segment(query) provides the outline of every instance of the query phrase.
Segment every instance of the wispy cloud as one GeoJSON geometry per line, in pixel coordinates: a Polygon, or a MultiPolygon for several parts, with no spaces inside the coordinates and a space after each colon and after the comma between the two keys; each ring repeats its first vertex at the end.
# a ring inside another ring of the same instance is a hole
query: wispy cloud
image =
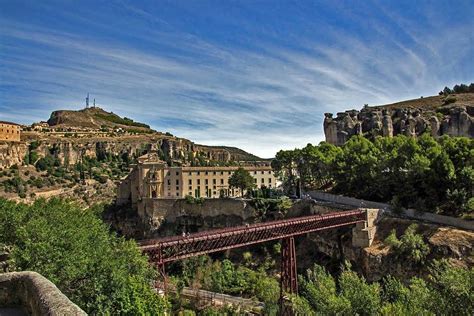
{"type": "MultiPolygon", "coordinates": [[[[473,57],[472,35],[442,39],[452,48],[463,44],[463,48],[446,50],[432,30],[445,37],[449,30],[418,28],[414,22],[399,18],[389,10],[379,6],[372,23],[374,35],[368,37],[362,32],[349,31],[326,22],[317,23],[310,21],[302,12],[297,21],[315,29],[319,27],[330,40],[322,41],[307,35],[289,35],[299,40],[290,45],[286,42],[277,43],[273,40],[252,41],[246,45],[230,45],[226,42],[174,26],[163,18],[129,3],[115,9],[126,10],[136,18],[161,27],[137,33],[124,29],[123,38],[106,40],[71,30],[60,30],[12,19],[3,19],[0,24],[0,91],[2,99],[0,118],[27,123],[47,118],[50,111],[62,108],[80,108],[85,94],[89,91],[105,109],[151,124],[157,130],[166,131],[204,144],[237,146],[263,157],[272,157],[278,149],[302,146],[309,142],[316,143],[324,139],[322,128],[323,113],[361,107],[364,103],[377,104],[434,93],[444,85],[465,80],[474,70],[472,64],[460,66],[473,57]],[[385,16],[400,30],[405,30],[408,40],[395,35],[390,23],[384,24],[379,15],[385,16]],[[450,64],[458,73],[445,74],[446,64],[450,64]]],[[[112,30],[108,24],[95,20],[93,27],[115,34],[123,30],[112,30]]],[[[455,31],[467,32],[472,25],[471,21],[463,25],[455,25],[455,31]]],[[[367,18],[355,15],[349,11],[346,15],[356,24],[367,18]]],[[[75,21],[75,14],[66,11],[67,18],[75,21]]],[[[78,14],[76,23],[82,22],[83,17],[78,14]]],[[[259,26],[253,24],[242,26],[248,28],[259,26]]]]}

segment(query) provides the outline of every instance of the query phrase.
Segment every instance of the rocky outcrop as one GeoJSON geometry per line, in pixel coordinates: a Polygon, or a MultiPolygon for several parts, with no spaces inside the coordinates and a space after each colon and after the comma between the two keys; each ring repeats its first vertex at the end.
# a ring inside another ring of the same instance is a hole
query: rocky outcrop
{"type": "Polygon", "coordinates": [[[137,157],[147,152],[152,151],[158,152],[163,160],[173,161],[179,164],[189,164],[196,159],[226,163],[234,161],[255,160],[260,159],[237,148],[227,147],[217,147],[198,145],[186,139],[156,135],[138,135],[134,136],[98,137],[95,138],[89,137],[78,138],[68,137],[29,137],[23,142],[0,142],[0,168],[8,168],[15,164],[22,165],[30,144],[35,143],[34,150],[41,158],[50,155],[59,159],[64,166],[76,164],[83,157],[96,158],[100,159],[109,156],[128,155],[128,157],[137,157]]]}
{"type": "Polygon", "coordinates": [[[0,142],[0,168],[3,169],[8,168],[14,165],[21,165],[28,150],[28,145],[24,142],[0,142]]]}
{"type": "Polygon", "coordinates": [[[391,137],[397,135],[403,135],[415,137],[427,132],[436,137],[443,135],[470,137],[474,137],[474,105],[453,105],[440,107],[436,111],[410,108],[400,108],[366,107],[359,111],[354,110],[338,113],[334,119],[333,113],[325,113],[324,130],[327,142],[339,146],[344,144],[352,135],[363,135],[370,138],[377,136],[391,137]]]}
{"type": "Polygon", "coordinates": [[[472,255],[474,248],[474,232],[418,222],[410,220],[388,217],[382,217],[376,224],[377,228],[374,237],[374,242],[368,247],[363,248],[355,247],[353,241],[354,236],[350,233],[341,229],[337,230],[332,230],[309,234],[307,238],[301,239],[297,247],[297,255],[303,271],[313,265],[315,260],[319,264],[324,263],[324,258],[337,258],[350,261],[353,269],[361,273],[369,281],[379,281],[388,274],[404,280],[414,276],[426,275],[429,264],[420,265],[398,257],[384,241],[394,228],[398,236],[402,235],[409,225],[418,223],[417,233],[422,235],[430,250],[427,261],[444,258],[459,266],[470,267],[474,266],[474,259],[472,255]]]}

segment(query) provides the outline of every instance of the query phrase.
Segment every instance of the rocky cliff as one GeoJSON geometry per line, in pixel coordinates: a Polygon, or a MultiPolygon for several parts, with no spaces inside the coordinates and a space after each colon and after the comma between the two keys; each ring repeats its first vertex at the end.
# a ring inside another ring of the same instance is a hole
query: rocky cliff
{"type": "Polygon", "coordinates": [[[109,155],[116,156],[127,153],[129,157],[138,156],[149,151],[158,151],[169,161],[173,161],[178,164],[189,162],[199,157],[201,160],[225,163],[248,160],[258,160],[259,158],[237,148],[229,147],[218,147],[198,145],[186,139],[156,134],[148,134],[102,137],[54,137],[40,134],[25,133],[23,146],[10,144],[4,149],[0,146],[0,167],[5,168],[15,163],[21,164],[27,152],[29,144],[35,143],[35,151],[42,157],[51,155],[59,159],[63,165],[74,165],[80,160],[81,156],[93,158],[105,157],[109,155]]]}
{"type": "Polygon", "coordinates": [[[443,135],[455,136],[474,137],[474,93],[465,93],[460,95],[437,96],[401,102],[387,105],[371,107],[366,106],[361,111],[353,110],[337,113],[335,118],[332,113],[325,113],[324,130],[327,142],[336,145],[343,145],[352,135],[363,135],[368,137],[383,136],[390,137],[401,134],[415,137],[427,132],[436,137],[443,135]]]}
{"type": "Polygon", "coordinates": [[[27,143],[23,142],[0,142],[0,169],[8,168],[14,165],[21,165],[27,152],[28,152],[28,147],[27,143]]]}

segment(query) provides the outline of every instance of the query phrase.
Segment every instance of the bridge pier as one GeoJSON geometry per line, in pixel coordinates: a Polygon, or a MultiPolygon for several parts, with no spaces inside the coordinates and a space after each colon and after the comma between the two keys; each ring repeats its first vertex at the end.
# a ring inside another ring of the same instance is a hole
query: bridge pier
{"type": "Polygon", "coordinates": [[[294,238],[293,236],[281,239],[281,266],[280,289],[280,315],[292,315],[292,309],[287,304],[285,300],[285,294],[298,294],[297,274],[296,265],[296,254],[294,238]]]}

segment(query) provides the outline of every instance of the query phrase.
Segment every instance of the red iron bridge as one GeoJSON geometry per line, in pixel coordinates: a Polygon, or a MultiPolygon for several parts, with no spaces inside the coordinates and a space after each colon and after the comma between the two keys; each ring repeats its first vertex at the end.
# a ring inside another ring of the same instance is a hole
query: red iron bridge
{"type": "Polygon", "coordinates": [[[315,215],[255,224],[207,231],[192,234],[185,236],[176,236],[139,241],[139,245],[142,252],[148,255],[151,262],[157,265],[159,271],[164,281],[162,286],[166,287],[165,264],[171,262],[187,258],[246,246],[274,240],[280,240],[282,244],[281,253],[281,263],[280,294],[281,300],[285,293],[298,293],[296,266],[296,257],[294,237],[300,235],[325,230],[354,225],[358,223],[367,221],[367,212],[360,210],[354,210],[321,215],[315,215]]]}

